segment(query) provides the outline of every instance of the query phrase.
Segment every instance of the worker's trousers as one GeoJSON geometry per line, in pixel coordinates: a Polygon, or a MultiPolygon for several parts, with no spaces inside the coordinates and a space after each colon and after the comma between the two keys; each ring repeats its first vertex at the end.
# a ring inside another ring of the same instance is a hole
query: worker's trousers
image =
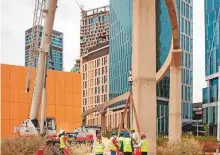
{"type": "Polygon", "coordinates": [[[142,154],[143,155],[147,155],[149,153],[145,152],[141,152],[142,154]]]}
{"type": "Polygon", "coordinates": [[[124,155],[132,155],[132,152],[124,152],[124,155]]]}

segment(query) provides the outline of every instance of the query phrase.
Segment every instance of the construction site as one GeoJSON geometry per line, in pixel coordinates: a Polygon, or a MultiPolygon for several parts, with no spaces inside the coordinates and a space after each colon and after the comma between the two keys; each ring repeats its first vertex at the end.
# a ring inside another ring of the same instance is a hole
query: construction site
{"type": "MultiPolygon", "coordinates": [[[[131,65],[126,77],[126,82],[118,81],[120,86],[124,84],[129,88],[111,96],[112,89],[110,81],[111,59],[111,28],[111,5],[84,11],[84,7],[75,0],[81,12],[80,31],[80,59],[76,59],[77,65],[69,72],[52,70],[48,65],[51,61],[50,53],[51,49],[62,51],[59,47],[52,47],[51,40],[53,33],[59,33],[53,30],[54,22],[59,4],[57,0],[35,0],[33,24],[32,28],[28,30],[31,39],[28,56],[26,61],[27,67],[1,64],[1,89],[2,93],[1,104],[1,126],[2,155],[21,154],[63,154],[67,155],[74,154],[128,154],[166,155],[173,154],[171,147],[179,148],[180,152],[174,154],[200,155],[206,152],[199,138],[190,137],[186,138],[182,136],[182,112],[181,59],[182,50],[180,44],[178,13],[176,0],[164,0],[171,27],[171,39],[168,54],[161,67],[157,70],[157,33],[156,2],[152,0],[131,0],[133,6],[132,11],[132,42],[128,43],[132,50],[131,65]],[[157,104],[157,86],[165,77],[169,74],[170,81],[169,90],[169,97],[167,135],[159,137],[158,121],[166,115],[158,117],[157,104]]],[[[129,36],[123,37],[126,31],[122,26],[118,26],[118,30],[123,31],[122,37],[128,40],[129,36]]],[[[220,146],[216,139],[215,148],[219,151],[220,146]]],[[[122,59],[127,56],[123,55],[117,59],[122,59]]],[[[61,40],[63,36],[59,32],[61,40]]],[[[119,52],[124,51],[120,48],[119,52]]]]}

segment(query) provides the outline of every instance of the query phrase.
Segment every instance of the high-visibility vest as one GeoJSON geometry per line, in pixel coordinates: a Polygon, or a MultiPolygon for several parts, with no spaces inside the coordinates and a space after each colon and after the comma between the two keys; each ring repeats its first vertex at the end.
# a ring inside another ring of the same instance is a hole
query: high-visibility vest
{"type": "Polygon", "coordinates": [[[148,152],[148,140],[146,139],[144,139],[140,149],[141,149],[141,152],[148,152]]]}
{"type": "Polygon", "coordinates": [[[109,148],[110,150],[115,151],[118,149],[116,147],[112,142],[114,138],[115,137],[111,137],[110,139],[109,148]]]}
{"type": "Polygon", "coordinates": [[[66,147],[66,145],[64,141],[64,137],[63,134],[60,138],[60,148],[62,149],[66,147]]]}
{"type": "Polygon", "coordinates": [[[95,146],[95,153],[104,153],[104,147],[103,143],[99,143],[96,139],[95,146]]]}
{"type": "Polygon", "coordinates": [[[119,137],[118,140],[120,148],[123,142],[124,138],[124,137],[119,137]]]}
{"type": "Polygon", "coordinates": [[[123,143],[124,146],[123,149],[124,152],[132,152],[131,139],[132,138],[124,138],[123,143]]]}

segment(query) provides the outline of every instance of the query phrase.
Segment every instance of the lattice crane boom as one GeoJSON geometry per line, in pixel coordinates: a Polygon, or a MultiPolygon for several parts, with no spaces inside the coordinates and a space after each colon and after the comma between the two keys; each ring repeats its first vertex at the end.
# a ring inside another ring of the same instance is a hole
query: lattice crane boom
{"type": "Polygon", "coordinates": [[[40,31],[42,23],[43,17],[43,11],[45,8],[47,0],[36,0],[35,3],[34,15],[32,29],[31,35],[31,39],[29,55],[28,70],[26,84],[26,92],[29,92],[30,90],[30,86],[32,75],[32,70],[34,66],[34,64],[38,55],[39,48],[40,44],[40,31]]]}

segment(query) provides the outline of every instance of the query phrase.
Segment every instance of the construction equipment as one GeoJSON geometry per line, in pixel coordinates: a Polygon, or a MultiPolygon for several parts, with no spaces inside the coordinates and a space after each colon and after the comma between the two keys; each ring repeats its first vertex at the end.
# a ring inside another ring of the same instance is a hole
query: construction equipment
{"type": "Polygon", "coordinates": [[[80,5],[77,0],[75,0],[76,5],[77,4],[81,11],[81,17],[84,17],[85,13],[85,10],[83,9],[83,5],[80,5]]]}
{"type": "Polygon", "coordinates": [[[26,90],[28,93],[30,89],[31,73],[32,73],[33,55],[36,54],[38,55],[38,62],[36,79],[33,94],[30,112],[29,118],[23,121],[21,127],[15,127],[15,132],[19,132],[21,136],[22,135],[39,135],[39,134],[51,136],[56,135],[56,121],[54,117],[44,117],[46,104],[46,81],[47,63],[47,59],[48,53],[50,49],[50,45],[53,27],[56,8],[57,8],[57,0],[36,0],[35,3],[34,19],[33,23],[32,34],[32,41],[31,45],[29,61],[29,65],[26,90]],[[39,49],[39,28],[42,21],[44,17],[44,23],[41,43],[39,49]],[[40,105],[41,100],[42,101],[41,112],[41,119],[39,122],[38,118],[40,105]]]}
{"type": "Polygon", "coordinates": [[[122,129],[122,127],[125,117],[126,114],[129,107],[129,112],[134,111],[135,116],[135,120],[137,128],[137,129],[139,136],[141,135],[140,126],[137,115],[137,113],[134,103],[132,89],[133,79],[131,71],[130,70],[128,81],[131,87],[130,92],[130,94],[127,100],[126,101],[125,107],[122,117],[119,127],[118,131],[118,135],[122,129]]]}

